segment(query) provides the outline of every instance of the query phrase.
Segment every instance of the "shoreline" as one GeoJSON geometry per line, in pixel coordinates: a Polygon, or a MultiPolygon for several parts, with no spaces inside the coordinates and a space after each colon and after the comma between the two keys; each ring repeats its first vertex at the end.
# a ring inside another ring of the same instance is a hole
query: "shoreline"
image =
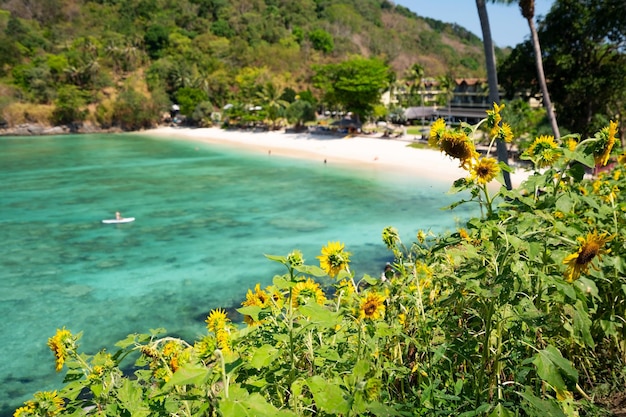
{"type": "MultiPolygon", "coordinates": [[[[165,138],[173,138],[233,147],[263,154],[311,160],[318,160],[323,163],[346,165],[371,170],[383,170],[411,174],[439,181],[448,181],[451,186],[453,181],[468,176],[468,172],[458,166],[458,162],[448,157],[438,150],[413,148],[408,145],[414,141],[407,139],[355,136],[318,135],[307,132],[295,133],[280,131],[258,132],[235,130],[225,130],[217,127],[203,128],[184,128],[167,126],[136,132],[137,134],[165,138]]],[[[512,187],[517,187],[531,173],[518,168],[511,175],[512,187]]]]}

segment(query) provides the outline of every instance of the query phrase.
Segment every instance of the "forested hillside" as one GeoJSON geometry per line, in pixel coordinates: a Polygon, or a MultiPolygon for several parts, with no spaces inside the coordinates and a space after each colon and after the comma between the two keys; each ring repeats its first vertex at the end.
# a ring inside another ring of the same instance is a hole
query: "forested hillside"
{"type": "Polygon", "coordinates": [[[427,76],[475,77],[483,75],[483,51],[480,39],[459,26],[419,17],[409,10],[385,0],[0,0],[0,121],[5,127],[27,122],[66,124],[87,121],[103,127],[115,126],[130,129],[151,126],[172,102],[182,102],[189,116],[202,102],[201,111],[206,113],[242,97],[254,97],[262,93],[267,97],[291,100],[300,92],[311,92],[306,96],[316,99],[318,95],[311,83],[312,68],[316,65],[341,62],[354,55],[380,58],[394,71],[396,81],[402,81],[411,65],[418,64],[427,76]]]}

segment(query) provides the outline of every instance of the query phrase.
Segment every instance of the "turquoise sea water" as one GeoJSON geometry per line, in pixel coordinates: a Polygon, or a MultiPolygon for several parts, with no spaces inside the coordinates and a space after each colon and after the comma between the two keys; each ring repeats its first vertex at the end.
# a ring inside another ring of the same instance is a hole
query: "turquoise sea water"
{"type": "Polygon", "coordinates": [[[91,354],[133,333],[164,326],[170,334],[192,341],[205,332],[204,318],[213,307],[238,308],[250,286],[270,284],[273,276],[284,272],[283,267],[266,259],[263,254],[283,255],[300,248],[309,264],[315,264],[321,247],[329,241],[341,241],[352,254],[352,270],[360,277],[365,273],[378,276],[385,262],[391,259],[380,238],[384,226],[396,226],[405,242],[412,242],[418,229],[438,231],[455,228],[455,220],[471,215],[461,207],[453,212],[439,210],[457,199],[446,194],[450,183],[435,183],[403,174],[243,152],[217,145],[134,135],[113,134],[0,139],[0,234],[3,244],[0,271],[0,416],[8,416],[37,390],[59,389],[63,376],[54,372],[54,358],[45,343],[63,325],[74,333],[84,331],[80,349],[91,354]],[[104,225],[100,220],[113,217],[116,210],[137,221],[119,225],[104,225]]]}

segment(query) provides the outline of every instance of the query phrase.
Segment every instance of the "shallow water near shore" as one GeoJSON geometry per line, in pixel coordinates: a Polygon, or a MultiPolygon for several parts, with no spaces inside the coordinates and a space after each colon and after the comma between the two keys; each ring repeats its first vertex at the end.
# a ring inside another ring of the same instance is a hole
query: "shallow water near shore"
{"type": "Polygon", "coordinates": [[[52,390],[62,387],[63,373],[55,374],[53,356],[46,344],[57,328],[66,327],[75,334],[84,331],[80,350],[91,354],[104,347],[114,351],[113,343],[130,334],[164,326],[168,333],[192,341],[206,332],[204,320],[212,308],[238,309],[248,287],[269,285],[274,275],[285,273],[284,267],[265,258],[263,254],[282,255],[300,248],[308,264],[317,264],[316,256],[327,241],[342,241],[353,255],[351,268],[359,279],[364,274],[378,276],[391,255],[381,241],[383,227],[396,226],[404,242],[410,245],[419,229],[440,232],[454,228],[458,219],[468,219],[470,207],[461,206],[453,211],[440,210],[459,198],[447,194],[450,182],[438,183],[398,173],[387,173],[363,167],[337,166],[316,161],[263,155],[203,143],[123,134],[14,138],[0,138],[0,224],[4,251],[0,261],[0,385],[0,416],[8,416],[37,390],[52,390]],[[101,219],[113,218],[118,209],[125,216],[137,218],[132,224],[102,225],[101,219]]]}

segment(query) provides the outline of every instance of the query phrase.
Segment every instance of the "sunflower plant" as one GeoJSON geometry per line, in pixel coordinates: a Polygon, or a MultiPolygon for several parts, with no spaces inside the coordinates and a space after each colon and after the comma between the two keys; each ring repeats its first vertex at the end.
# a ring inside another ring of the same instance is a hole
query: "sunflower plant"
{"type": "Polygon", "coordinates": [[[273,277],[272,284],[248,289],[236,311],[214,308],[206,318],[206,334],[193,343],[167,336],[163,329],[132,335],[117,343],[117,352],[80,353],[80,335],[62,327],[48,341],[57,371],[66,370],[65,386],[55,391],[40,392],[15,411],[14,417],[66,415],[135,416],[406,416],[462,415],[467,416],[554,416],[607,415],[596,399],[612,389],[623,389],[626,379],[626,248],[622,237],[626,234],[626,202],[620,191],[625,186],[624,157],[617,148],[617,124],[612,122],[592,138],[539,136],[522,154],[534,166],[526,181],[512,191],[503,186],[501,172],[511,169],[488,154],[496,140],[511,140],[513,133],[501,116],[502,105],[494,105],[479,124],[451,128],[440,119],[431,126],[430,143],[457,161],[468,174],[454,183],[452,191],[466,191],[463,203],[478,203],[483,210],[480,217],[467,219],[454,230],[439,234],[418,231],[415,241],[405,245],[394,226],[384,228],[381,238],[393,258],[380,277],[358,276],[351,265],[352,255],[341,241],[328,241],[313,264],[308,264],[300,250],[267,258],[284,266],[284,273],[273,277]],[[478,153],[473,139],[484,130],[491,141],[486,154],[478,153]]]}

